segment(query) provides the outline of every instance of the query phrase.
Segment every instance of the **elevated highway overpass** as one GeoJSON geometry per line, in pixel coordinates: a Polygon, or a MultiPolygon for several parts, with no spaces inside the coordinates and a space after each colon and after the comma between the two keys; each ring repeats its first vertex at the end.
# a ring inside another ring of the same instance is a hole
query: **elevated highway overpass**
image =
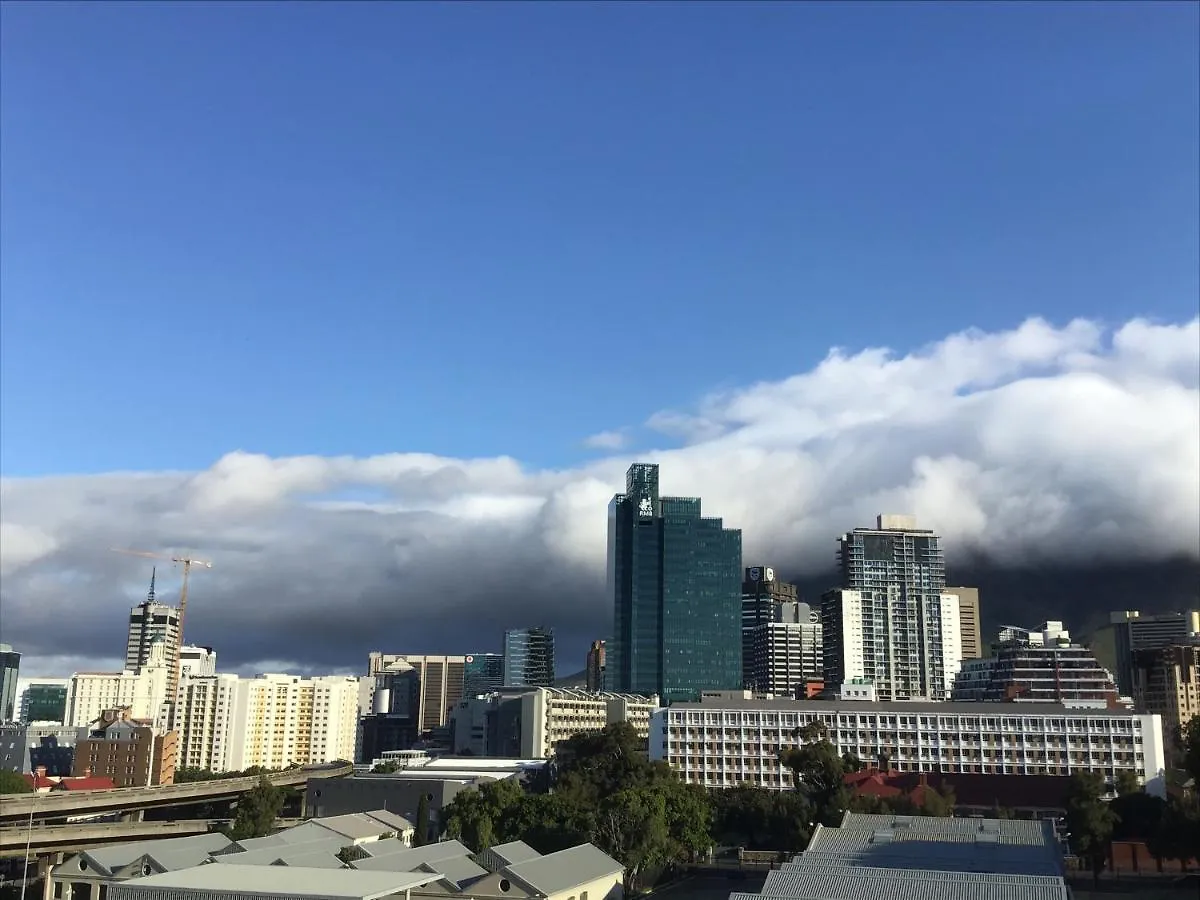
{"type": "MultiPolygon", "coordinates": [[[[253,788],[262,775],[157,786],[121,788],[89,791],[54,791],[38,794],[16,794],[0,795],[0,830],[23,823],[82,816],[135,813],[149,809],[235,799],[253,788]]],[[[353,774],[353,765],[348,762],[290,769],[267,775],[268,781],[277,786],[304,789],[309,780],[315,778],[339,778],[353,774]]],[[[87,827],[88,823],[63,826],[68,828],[87,827]]]]}
{"type": "MultiPolygon", "coordinates": [[[[27,847],[31,857],[48,852],[73,853],[102,845],[187,836],[208,833],[229,824],[230,819],[199,819],[167,822],[86,822],[63,825],[26,824],[0,827],[0,858],[24,858],[27,847]]],[[[276,828],[288,827],[303,821],[298,819],[277,819],[276,828]]]]}

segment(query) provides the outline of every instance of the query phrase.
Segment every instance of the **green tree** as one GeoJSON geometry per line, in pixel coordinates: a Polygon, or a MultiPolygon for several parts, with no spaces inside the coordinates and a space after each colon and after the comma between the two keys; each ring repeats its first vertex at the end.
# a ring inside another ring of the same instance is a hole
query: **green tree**
{"type": "Polygon", "coordinates": [[[596,845],[626,866],[625,881],[625,893],[633,893],[640,877],[649,869],[672,859],[671,837],[667,821],[666,799],[663,793],[646,787],[621,790],[603,800],[597,813],[594,834],[596,845]]]}
{"type": "Polygon", "coordinates": [[[1183,767],[1193,780],[1193,790],[1200,790],[1200,716],[1194,717],[1180,729],[1179,740],[1182,752],[1183,767]]]}
{"type": "Polygon", "coordinates": [[[478,852],[499,842],[497,826],[502,816],[509,808],[520,804],[525,795],[519,784],[509,778],[485,783],[478,788],[460,791],[443,810],[443,819],[447,833],[451,836],[460,840],[474,851],[478,852]]]}
{"type": "Polygon", "coordinates": [[[800,742],[798,746],[783,750],[780,755],[781,763],[792,771],[796,789],[805,793],[814,808],[817,821],[828,826],[836,825],[849,802],[849,793],[844,784],[845,767],[836,749],[825,737],[825,728],[818,723],[812,723],[794,731],[794,735],[800,742]]]}
{"type": "Polygon", "coordinates": [[[1118,840],[1142,840],[1149,841],[1152,835],[1156,834],[1161,826],[1166,804],[1161,798],[1147,794],[1139,788],[1136,792],[1121,793],[1108,804],[1118,819],[1114,826],[1113,839],[1118,840]]]}
{"type": "Polygon", "coordinates": [[[373,767],[370,771],[374,774],[391,774],[399,771],[402,767],[400,763],[395,761],[385,761],[373,767]]]}
{"type": "Polygon", "coordinates": [[[950,785],[945,785],[940,790],[932,787],[927,787],[921,794],[921,799],[917,807],[920,815],[939,817],[953,817],[956,804],[956,798],[953,789],[950,785]]]}
{"type": "Polygon", "coordinates": [[[689,785],[674,779],[655,789],[663,792],[665,803],[665,812],[669,835],[673,844],[673,857],[693,859],[698,855],[705,853],[711,848],[714,813],[711,798],[705,789],[697,785],[689,785]]]}
{"type": "Polygon", "coordinates": [[[0,794],[11,794],[32,793],[33,789],[20,773],[10,770],[4,769],[0,771],[0,794]]]}
{"type": "Polygon", "coordinates": [[[1158,859],[1177,859],[1186,872],[1193,860],[1200,861],[1200,799],[1193,795],[1178,794],[1169,798],[1164,807],[1158,829],[1147,842],[1149,850],[1158,859]]]}
{"type": "Polygon", "coordinates": [[[414,846],[422,846],[427,842],[430,825],[430,803],[428,793],[423,791],[419,800],[416,813],[416,820],[414,824],[414,846]]]}
{"type": "Polygon", "coordinates": [[[1142,787],[1136,775],[1131,770],[1122,770],[1116,777],[1114,786],[1118,797],[1121,797],[1138,793],[1142,791],[1142,787]]]}
{"type": "Polygon", "coordinates": [[[271,784],[266,776],[262,775],[258,784],[244,795],[238,802],[236,815],[232,826],[227,835],[234,841],[265,836],[271,832],[284,803],[284,792],[279,788],[271,784]]]}
{"type": "Polygon", "coordinates": [[[1105,792],[1105,784],[1102,776],[1089,772],[1077,772],[1070,777],[1065,796],[1066,818],[1071,848],[1082,859],[1088,863],[1098,887],[1100,874],[1105,868],[1117,819],[1116,814],[1102,798],[1105,792]]]}

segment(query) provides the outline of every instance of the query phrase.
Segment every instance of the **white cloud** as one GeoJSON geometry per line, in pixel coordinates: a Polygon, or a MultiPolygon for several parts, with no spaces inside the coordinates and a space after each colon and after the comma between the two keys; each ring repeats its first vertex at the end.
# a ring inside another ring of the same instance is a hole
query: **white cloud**
{"type": "Polygon", "coordinates": [[[584,439],[583,445],[588,448],[614,451],[622,449],[628,445],[629,439],[628,433],[624,430],[609,430],[596,433],[584,439]]]}
{"type": "MultiPolygon", "coordinates": [[[[187,639],[215,646],[228,667],[261,672],[260,660],[294,660],[319,669],[358,668],[368,649],[438,652],[496,649],[502,627],[544,622],[583,634],[603,636],[610,615],[602,595],[606,505],[632,457],[612,455],[567,471],[534,471],[509,458],[462,460],[403,452],[367,458],[271,457],[232,451],[206,471],[4,480],[0,484],[3,638],[36,656],[105,656],[120,649],[123,612],[144,588],[147,565],[106,551],[111,546],[193,551],[216,564],[193,580],[187,639]]],[[[661,463],[663,492],[703,497],[705,510],[743,529],[746,557],[815,574],[831,566],[836,535],[883,512],[911,512],[945,535],[951,556],[969,551],[999,563],[1200,557],[1200,320],[1171,325],[1135,320],[1113,331],[1083,320],[1058,328],[1036,318],[1004,333],[965,332],[903,356],[881,349],[832,352],[812,371],[707,397],[692,410],[664,411],[645,423],[684,440],[680,448],[639,453],[637,458],[661,463]]],[[[589,441],[616,448],[622,431],[596,434],[589,441]]],[[[162,593],[177,589],[166,572],[162,593]]]]}

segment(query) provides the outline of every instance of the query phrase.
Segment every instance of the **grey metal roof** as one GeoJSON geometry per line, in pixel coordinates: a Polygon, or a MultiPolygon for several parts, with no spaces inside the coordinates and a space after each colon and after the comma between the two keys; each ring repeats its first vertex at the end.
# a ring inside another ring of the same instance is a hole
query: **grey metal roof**
{"type": "Polygon", "coordinates": [[[513,865],[541,857],[540,853],[523,841],[518,840],[490,847],[491,852],[496,854],[507,865],[513,865]]]}
{"type": "Polygon", "coordinates": [[[888,828],[898,832],[904,831],[938,836],[954,834],[999,834],[1001,843],[1057,846],[1052,823],[1042,820],[999,819],[976,817],[943,817],[856,813],[847,811],[844,815],[841,824],[841,829],[872,830],[888,828]]]}
{"type": "MultiPolygon", "coordinates": [[[[225,854],[213,857],[214,863],[236,865],[271,865],[282,859],[291,866],[291,860],[311,856],[326,858],[336,858],[336,854],[347,844],[347,838],[331,835],[317,840],[301,843],[263,846],[259,848],[238,853],[225,854]]],[[[320,867],[326,867],[323,861],[320,867]]]]}
{"type": "Polygon", "coordinates": [[[220,832],[200,835],[135,842],[94,848],[77,855],[87,857],[91,865],[109,874],[145,856],[153,856],[165,863],[184,868],[196,865],[208,858],[211,852],[230,846],[232,842],[220,832]]]}
{"type": "Polygon", "coordinates": [[[737,697],[716,699],[703,702],[676,702],[669,709],[720,710],[780,710],[810,713],[886,713],[895,715],[918,714],[959,715],[997,717],[1071,717],[1075,718],[1104,717],[1137,717],[1137,713],[1124,709],[1066,707],[1062,704],[1050,703],[955,702],[951,701],[876,701],[796,700],[787,698],[753,699],[737,697]]]}
{"type": "Polygon", "coordinates": [[[258,838],[251,838],[238,841],[237,846],[248,851],[268,847],[310,842],[316,840],[326,839],[335,836],[332,831],[317,824],[315,820],[308,821],[282,830],[273,834],[258,838]]]}
{"type": "Polygon", "coordinates": [[[411,862],[414,867],[423,862],[459,856],[470,856],[471,852],[466,846],[456,840],[447,840],[415,848],[407,847],[400,841],[383,841],[365,844],[360,848],[375,858],[403,856],[405,862],[411,862]]]}
{"type": "Polygon", "coordinates": [[[730,899],[781,898],[788,900],[1070,900],[1064,879],[1021,875],[994,875],[911,869],[864,868],[850,866],[827,866],[803,871],[776,870],[770,873],[760,894],[733,894],[730,899]]]}
{"type": "Polygon", "coordinates": [[[428,873],[369,872],[278,866],[204,865],[126,882],[108,887],[109,900],[152,900],[161,896],[163,890],[187,890],[217,892],[294,900],[317,897],[321,900],[376,900],[436,881],[439,876],[428,873]]]}
{"type": "Polygon", "coordinates": [[[1039,845],[989,842],[979,843],[971,833],[950,833],[938,835],[918,832],[908,834],[884,829],[873,831],[818,827],[805,852],[794,858],[791,865],[807,868],[818,865],[845,864],[876,868],[945,870],[959,872],[1060,875],[1063,870],[1057,849],[1039,845]]]}
{"type": "Polygon", "coordinates": [[[593,845],[588,843],[508,866],[503,870],[543,894],[552,895],[606,876],[625,872],[623,865],[593,845]]]}
{"type": "Polygon", "coordinates": [[[406,818],[400,815],[385,809],[378,809],[364,812],[361,814],[387,826],[389,830],[401,831],[415,828],[414,824],[406,818]]]}
{"type": "Polygon", "coordinates": [[[386,833],[406,830],[414,827],[405,819],[380,811],[381,815],[387,815],[391,821],[386,822],[379,816],[374,813],[355,813],[311,819],[310,824],[322,827],[355,840],[360,840],[379,836],[386,833]]]}
{"type": "Polygon", "coordinates": [[[431,862],[422,863],[415,871],[424,871],[440,874],[461,888],[461,887],[489,874],[485,869],[466,857],[452,857],[431,862]]]}

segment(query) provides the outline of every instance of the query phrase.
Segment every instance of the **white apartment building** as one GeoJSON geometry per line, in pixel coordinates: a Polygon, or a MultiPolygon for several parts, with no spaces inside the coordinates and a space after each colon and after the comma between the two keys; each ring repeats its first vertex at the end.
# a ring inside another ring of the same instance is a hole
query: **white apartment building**
{"type": "Polygon", "coordinates": [[[67,698],[66,725],[73,727],[85,727],[97,719],[104,710],[129,706],[131,718],[162,721],[172,670],[166,655],[166,644],[161,639],[153,642],[147,653],[147,663],[136,669],[113,673],[98,673],[80,672],[72,675],[67,698]]]}
{"type": "Polygon", "coordinates": [[[538,688],[516,691],[503,691],[461,701],[453,714],[454,746],[455,754],[467,751],[476,756],[513,756],[526,759],[547,758],[553,755],[558,745],[579,734],[599,732],[610,723],[628,721],[641,736],[648,736],[651,713],[660,706],[658,697],[617,693],[555,688],[538,688]],[[486,720],[490,712],[500,723],[500,746],[490,744],[486,720]]]}
{"type": "Polygon", "coordinates": [[[883,703],[863,701],[724,700],[719,704],[683,703],[653,712],[648,746],[651,758],[667,761],[686,782],[713,788],[748,784],[782,791],[791,787],[791,773],[779,763],[780,749],[796,745],[795,730],[817,721],[839,753],[853,753],[865,760],[876,759],[881,750],[889,753],[893,769],[914,772],[1069,775],[1078,771],[1096,771],[1112,782],[1121,771],[1134,773],[1150,793],[1163,796],[1165,760],[1161,717],[1116,709],[1076,708],[1067,705],[934,702],[883,703]]]}
{"type": "Polygon", "coordinates": [[[254,766],[279,769],[294,764],[306,765],[354,758],[358,710],[359,681],[352,677],[331,676],[310,678],[280,674],[267,674],[245,679],[233,675],[189,676],[182,679],[177,697],[176,719],[180,742],[180,765],[219,771],[239,771],[254,766]]]}
{"type": "Polygon", "coordinates": [[[835,690],[846,681],[865,680],[874,683],[880,700],[949,700],[963,657],[959,597],[946,593],[909,594],[896,584],[874,590],[837,589],[826,593],[822,599],[824,681],[827,689],[835,690]]]}
{"type": "Polygon", "coordinates": [[[216,674],[216,651],[212,648],[190,645],[185,645],[180,648],[180,674],[194,676],[212,676],[216,674]]]}

